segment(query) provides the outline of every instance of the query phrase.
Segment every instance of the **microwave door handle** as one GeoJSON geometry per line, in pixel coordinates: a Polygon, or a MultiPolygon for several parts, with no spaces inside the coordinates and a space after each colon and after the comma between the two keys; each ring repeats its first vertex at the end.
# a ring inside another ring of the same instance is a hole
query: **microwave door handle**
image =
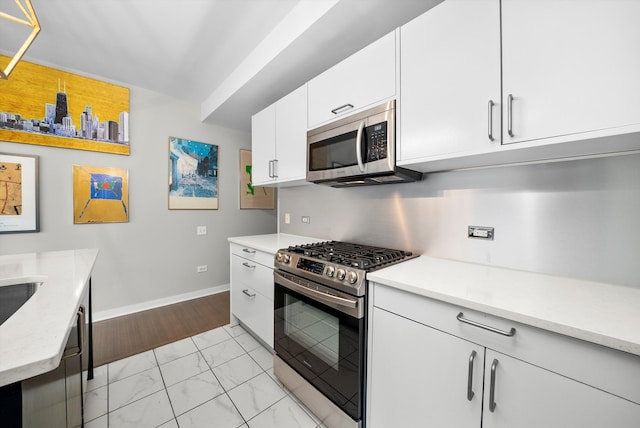
{"type": "Polygon", "coordinates": [[[365,122],[361,121],[359,125],[356,137],[356,154],[358,165],[360,172],[365,172],[365,166],[362,160],[362,139],[365,122]]]}

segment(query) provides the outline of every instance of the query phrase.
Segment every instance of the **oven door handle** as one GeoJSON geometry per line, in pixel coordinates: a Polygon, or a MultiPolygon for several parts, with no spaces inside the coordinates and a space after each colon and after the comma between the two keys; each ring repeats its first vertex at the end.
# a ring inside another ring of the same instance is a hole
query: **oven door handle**
{"type": "Polygon", "coordinates": [[[351,309],[360,309],[358,303],[359,303],[357,299],[349,299],[326,294],[300,285],[286,278],[278,271],[274,271],[274,275],[276,276],[276,283],[284,287],[299,293],[313,299],[327,304],[339,310],[340,310],[340,307],[351,309]]]}

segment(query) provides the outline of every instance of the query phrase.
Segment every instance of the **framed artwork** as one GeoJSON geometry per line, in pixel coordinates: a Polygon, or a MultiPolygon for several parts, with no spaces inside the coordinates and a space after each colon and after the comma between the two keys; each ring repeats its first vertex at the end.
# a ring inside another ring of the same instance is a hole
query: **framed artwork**
{"type": "Polygon", "coordinates": [[[218,166],[218,146],[181,138],[169,137],[169,196],[168,209],[218,209],[218,181],[219,177],[218,166]]]}
{"type": "Polygon", "coordinates": [[[73,165],[73,198],[74,224],[101,223],[128,222],[129,217],[128,196],[128,170],[117,168],[82,166],[73,165]]]}
{"type": "Polygon", "coordinates": [[[274,189],[270,187],[257,186],[253,186],[252,181],[252,155],[250,150],[240,150],[240,209],[275,209],[275,202],[274,189]]]}
{"type": "MultiPolygon", "coordinates": [[[[119,86],[24,61],[19,61],[12,73],[10,79],[2,81],[2,97],[0,97],[0,140],[20,143],[130,155],[129,129],[129,89],[119,86]]],[[[0,55],[0,63],[9,57],[0,55]]]]}
{"type": "Polygon", "coordinates": [[[0,153],[0,233],[39,232],[38,187],[38,156],[31,156],[0,153]]]}

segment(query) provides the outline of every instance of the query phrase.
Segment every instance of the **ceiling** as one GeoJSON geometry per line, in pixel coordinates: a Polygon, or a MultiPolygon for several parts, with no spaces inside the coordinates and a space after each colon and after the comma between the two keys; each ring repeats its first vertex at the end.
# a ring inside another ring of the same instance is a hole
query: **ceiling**
{"type": "MultiPolygon", "coordinates": [[[[442,0],[99,0],[31,0],[42,29],[23,59],[127,85],[143,88],[200,104],[202,121],[248,131],[252,115],[351,54],[437,4],[442,0]]],[[[28,28],[0,19],[0,52],[13,55],[28,34],[28,28]]],[[[20,11],[13,1],[5,0],[0,5],[0,11],[19,16],[20,11]]]]}

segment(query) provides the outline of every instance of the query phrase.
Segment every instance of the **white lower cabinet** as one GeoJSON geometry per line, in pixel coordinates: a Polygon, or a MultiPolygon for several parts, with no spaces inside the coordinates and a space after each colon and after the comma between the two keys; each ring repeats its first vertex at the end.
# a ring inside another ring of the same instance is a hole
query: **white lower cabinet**
{"type": "Polygon", "coordinates": [[[231,311],[234,316],[255,335],[266,344],[273,348],[273,336],[274,332],[273,319],[274,306],[273,299],[273,290],[274,286],[273,275],[273,254],[231,243],[231,311]]]}
{"type": "Polygon", "coordinates": [[[378,308],[374,308],[373,317],[372,364],[370,370],[371,396],[368,428],[411,427],[467,427],[478,426],[482,405],[483,348],[472,343],[447,334],[378,308]],[[473,352],[477,353],[473,361],[472,383],[473,397],[471,401],[467,401],[468,372],[469,360],[473,352]]]}
{"type": "Polygon", "coordinates": [[[509,428],[513,427],[524,428],[554,427],[561,428],[577,427],[584,428],[630,428],[640,426],[640,405],[631,402],[577,381],[497,352],[487,349],[485,361],[485,399],[482,426],[486,428],[509,428]],[[495,405],[494,410],[490,410],[492,390],[495,405]],[[493,366],[495,370],[494,382],[491,380],[493,366]]]}
{"type": "Polygon", "coordinates": [[[564,428],[634,428],[640,426],[640,385],[637,381],[640,370],[640,357],[613,350],[456,306],[376,285],[371,320],[367,428],[403,427],[564,428]],[[462,317],[499,330],[502,334],[459,321],[456,317],[462,312],[462,317]],[[507,335],[511,328],[516,328],[512,337],[507,335]]]}

